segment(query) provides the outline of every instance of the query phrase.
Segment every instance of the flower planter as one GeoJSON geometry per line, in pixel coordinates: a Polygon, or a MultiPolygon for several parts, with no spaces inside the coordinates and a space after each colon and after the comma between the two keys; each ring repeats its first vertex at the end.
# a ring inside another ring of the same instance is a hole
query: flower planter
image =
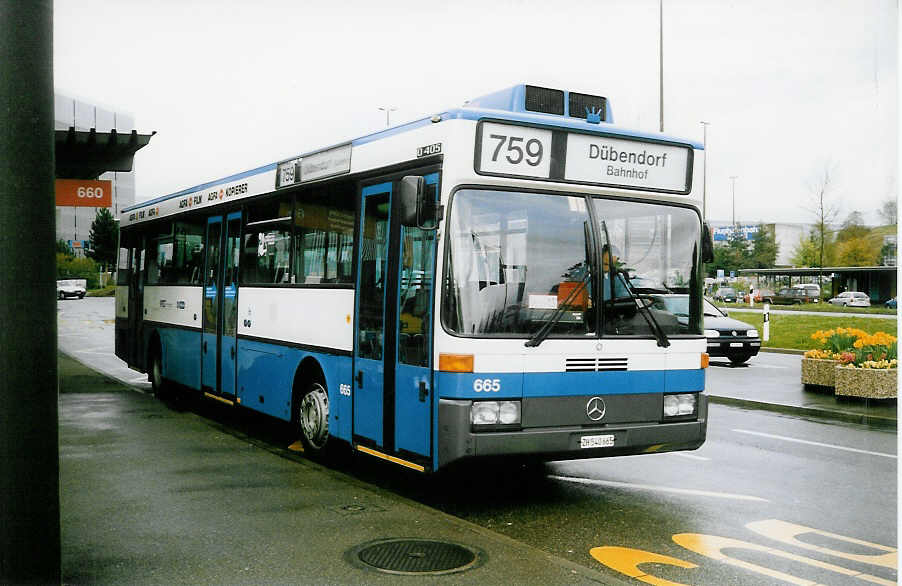
{"type": "Polygon", "coordinates": [[[897,398],[897,369],[878,369],[835,367],[835,395],[840,396],[850,396],[879,399],[897,398]]]}
{"type": "Polygon", "coordinates": [[[802,358],[801,369],[801,382],[806,385],[814,385],[828,387],[834,387],[835,376],[834,371],[840,361],[827,359],[802,358]]]}

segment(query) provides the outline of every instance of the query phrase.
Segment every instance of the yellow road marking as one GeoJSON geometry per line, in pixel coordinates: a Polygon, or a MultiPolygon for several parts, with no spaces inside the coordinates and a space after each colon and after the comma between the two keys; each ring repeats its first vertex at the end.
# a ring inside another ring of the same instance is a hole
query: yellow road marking
{"type": "Polygon", "coordinates": [[[629,548],[612,546],[591,548],[590,555],[601,563],[621,573],[641,581],[658,586],[686,586],[682,583],[674,582],[653,576],[640,570],[638,566],[645,563],[666,564],[688,569],[698,568],[696,564],[672,557],[647,551],[629,548]]]}
{"type": "Polygon", "coordinates": [[[811,528],[775,519],[747,523],[746,527],[757,533],[783,543],[809,550],[862,563],[896,569],[898,565],[898,554],[895,548],[811,528]],[[807,543],[797,539],[798,535],[810,533],[853,544],[867,547],[887,553],[879,554],[853,554],[807,543]]]}
{"type": "Polygon", "coordinates": [[[686,549],[713,559],[773,578],[802,586],[815,585],[816,582],[738,559],[733,558],[723,553],[723,549],[741,549],[765,553],[805,564],[847,576],[886,586],[895,585],[895,582],[832,564],[808,558],[765,546],[739,540],[724,537],[701,534],[684,533],[671,536],[673,541],[686,549]]]}

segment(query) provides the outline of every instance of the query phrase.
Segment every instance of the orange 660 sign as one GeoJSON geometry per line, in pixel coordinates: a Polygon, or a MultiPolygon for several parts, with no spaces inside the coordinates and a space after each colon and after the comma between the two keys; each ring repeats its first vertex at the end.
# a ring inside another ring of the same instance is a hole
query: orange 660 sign
{"type": "Polygon", "coordinates": [[[112,207],[112,182],[108,180],[84,180],[56,179],[56,206],[101,207],[112,207]]]}

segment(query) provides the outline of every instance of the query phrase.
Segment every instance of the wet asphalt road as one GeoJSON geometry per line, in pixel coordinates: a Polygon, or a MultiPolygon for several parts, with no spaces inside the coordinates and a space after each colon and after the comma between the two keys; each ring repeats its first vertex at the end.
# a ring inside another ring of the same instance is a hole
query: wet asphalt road
{"type": "MultiPolygon", "coordinates": [[[[342,459],[334,465],[359,478],[565,558],[624,579],[637,561],[658,562],[641,566],[650,576],[687,584],[761,584],[803,580],[824,584],[845,584],[864,580],[880,583],[896,583],[897,483],[896,432],[853,424],[829,423],[711,404],[707,443],[697,452],[553,463],[530,469],[495,465],[471,468],[424,479],[369,460],[342,459]]],[[[60,348],[87,362],[141,387],[143,375],[124,369],[112,355],[111,302],[91,299],[59,302],[60,348]]],[[[715,365],[709,372],[709,384],[799,384],[787,365],[793,357],[763,354],[741,369],[715,365]]],[[[233,430],[282,450],[284,442],[263,417],[239,417],[203,402],[191,406],[210,423],[211,433],[233,430]]]]}

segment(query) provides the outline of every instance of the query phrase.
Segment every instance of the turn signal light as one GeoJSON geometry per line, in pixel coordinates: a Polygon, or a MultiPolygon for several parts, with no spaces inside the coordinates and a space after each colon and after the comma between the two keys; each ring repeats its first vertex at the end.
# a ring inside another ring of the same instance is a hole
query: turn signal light
{"type": "Polygon", "coordinates": [[[454,372],[473,373],[474,357],[472,354],[451,354],[439,353],[439,370],[446,372],[454,372]]]}
{"type": "Polygon", "coordinates": [[[701,353],[701,364],[700,362],[701,369],[705,369],[709,367],[709,361],[710,359],[709,354],[705,353],[701,353]]]}

